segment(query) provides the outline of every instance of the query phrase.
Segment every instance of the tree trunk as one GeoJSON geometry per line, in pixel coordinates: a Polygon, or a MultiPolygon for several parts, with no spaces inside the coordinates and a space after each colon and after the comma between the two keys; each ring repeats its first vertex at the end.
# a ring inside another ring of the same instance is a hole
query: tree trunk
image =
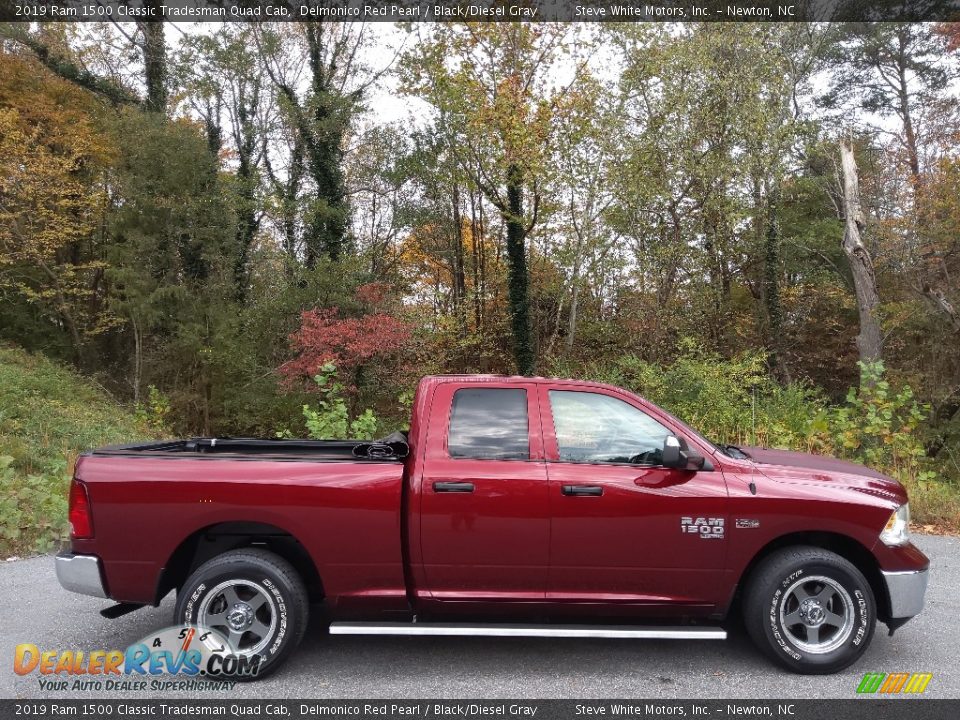
{"type": "Polygon", "coordinates": [[[564,307],[564,296],[561,294],[558,302],[552,330],[547,345],[545,355],[552,358],[554,346],[559,335],[564,307]]]}
{"type": "Polygon", "coordinates": [[[458,182],[454,180],[452,188],[452,217],[454,225],[454,230],[452,237],[454,243],[453,252],[453,283],[455,312],[459,331],[463,336],[466,332],[467,321],[466,298],[466,285],[463,231],[463,221],[460,203],[460,187],[458,182]]]}
{"type": "MultiPolygon", "coordinates": [[[[146,90],[145,109],[151,112],[166,113],[168,99],[166,51],[163,22],[137,22],[144,37],[142,47],[144,58],[144,71],[146,90]]],[[[147,5],[155,10],[159,14],[159,3],[154,0],[148,0],[147,5]]]]}
{"type": "Polygon", "coordinates": [[[763,295],[767,317],[768,343],[771,364],[778,381],[785,383],[790,383],[790,376],[785,363],[783,329],[783,314],[779,279],[780,263],[780,239],[777,221],[777,191],[770,189],[767,195],[767,207],[768,213],[765,240],[763,295]]]}
{"type": "Polygon", "coordinates": [[[236,254],[234,265],[235,299],[242,305],[246,303],[249,280],[248,266],[250,250],[257,231],[258,224],[255,210],[252,205],[254,198],[246,196],[245,190],[240,201],[245,204],[237,213],[237,226],[235,234],[236,254]]]}
{"type": "Polygon", "coordinates": [[[140,390],[142,379],[142,336],[140,327],[135,314],[131,316],[131,321],[134,338],[134,373],[132,382],[133,386],[133,397],[135,406],[140,404],[140,390]]]}
{"type": "Polygon", "coordinates": [[[297,217],[299,209],[300,187],[305,173],[303,144],[300,134],[295,131],[294,143],[291,151],[290,168],[287,180],[283,187],[281,207],[282,211],[282,217],[284,249],[288,257],[288,271],[291,275],[298,261],[297,217]]]}
{"type": "Polygon", "coordinates": [[[942,290],[931,287],[929,284],[923,283],[921,291],[924,296],[936,310],[943,314],[950,322],[953,328],[956,332],[960,332],[960,313],[948,299],[942,290]]]}
{"type": "Polygon", "coordinates": [[[203,435],[207,437],[211,436],[210,425],[210,409],[212,397],[212,385],[210,381],[206,379],[205,372],[202,380],[203,390],[203,405],[202,409],[203,415],[203,435]]]}
{"type": "Polygon", "coordinates": [[[56,312],[66,327],[70,336],[73,354],[73,359],[76,366],[81,369],[85,369],[84,344],[77,324],[70,310],[62,289],[59,278],[46,262],[39,260],[38,265],[51,282],[56,301],[56,312]]]}
{"type": "Polygon", "coordinates": [[[860,199],[859,184],[852,143],[849,139],[841,142],[841,153],[843,176],[843,192],[845,224],[842,246],[851,268],[857,302],[860,328],[857,343],[861,362],[868,363],[879,361],[882,357],[882,339],[877,314],[879,303],[875,274],[871,257],[861,238],[861,233],[865,224],[860,199]]]}
{"type": "Polygon", "coordinates": [[[473,295],[474,329],[477,334],[482,337],[482,323],[480,265],[480,250],[479,225],[477,213],[477,201],[475,193],[471,191],[470,195],[471,227],[471,247],[473,295]]]}
{"type": "Polygon", "coordinates": [[[487,229],[484,213],[484,204],[478,193],[477,202],[478,230],[478,263],[479,267],[477,292],[479,296],[480,321],[477,330],[483,338],[486,320],[486,301],[487,279],[486,250],[483,240],[486,235],[487,229]]]}
{"type": "Polygon", "coordinates": [[[347,194],[342,166],[344,141],[353,109],[353,100],[341,94],[335,85],[334,64],[328,67],[324,62],[325,38],[323,23],[307,23],[305,27],[310,71],[310,97],[301,107],[292,91],[285,93],[295,105],[295,115],[300,125],[300,133],[306,147],[309,171],[315,187],[316,197],[305,240],[307,266],[312,268],[321,255],[337,261],[346,250],[349,211],[346,198],[347,194]]]}
{"type": "Polygon", "coordinates": [[[250,250],[259,227],[259,220],[257,212],[257,172],[255,154],[257,138],[251,123],[251,115],[256,112],[256,97],[250,107],[242,105],[237,109],[240,122],[236,137],[238,160],[237,176],[238,186],[237,224],[235,233],[236,253],[234,267],[235,297],[240,304],[246,303],[249,280],[248,264],[250,250]]]}
{"type": "Polygon", "coordinates": [[[529,310],[529,282],[525,248],[525,230],[523,224],[522,188],[523,174],[519,166],[512,164],[507,173],[507,211],[505,219],[507,227],[507,247],[509,279],[509,303],[514,349],[514,356],[518,374],[532,375],[534,368],[534,353],[531,334],[529,310]]]}
{"type": "Polygon", "coordinates": [[[903,126],[911,175],[916,189],[921,180],[919,153],[916,135],[910,109],[909,95],[910,91],[907,76],[907,70],[908,60],[906,56],[905,40],[902,29],[899,39],[898,78],[899,82],[898,97],[900,106],[899,111],[903,126]]]}
{"type": "Polygon", "coordinates": [[[579,264],[575,267],[572,279],[571,297],[568,320],[568,329],[565,341],[565,346],[568,352],[572,351],[574,346],[577,327],[580,281],[580,271],[579,264]]]}
{"type": "Polygon", "coordinates": [[[214,159],[218,161],[223,145],[223,131],[219,119],[220,111],[218,102],[218,107],[214,107],[208,101],[205,114],[203,119],[209,152],[214,159]]]}

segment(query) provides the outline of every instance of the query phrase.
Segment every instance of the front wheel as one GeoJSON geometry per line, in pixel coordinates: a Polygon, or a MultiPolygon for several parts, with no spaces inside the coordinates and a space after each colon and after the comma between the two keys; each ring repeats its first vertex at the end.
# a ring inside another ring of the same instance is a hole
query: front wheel
{"type": "Polygon", "coordinates": [[[262,677],[274,671],[293,651],[301,640],[306,628],[308,617],[307,593],[298,574],[286,560],[268,551],[250,548],[231,551],[216,557],[200,566],[187,580],[177,595],[175,618],[177,622],[216,631],[226,639],[236,654],[247,658],[259,656],[256,675],[237,675],[235,679],[250,680],[262,677]]]}
{"type": "Polygon", "coordinates": [[[855,662],[864,652],[872,639],[877,617],[875,598],[868,581],[852,563],[835,553],[816,547],[793,547],[778,551],[761,562],[747,582],[743,607],[745,625],[754,643],[780,664],[795,672],[807,674],[826,674],[839,671],[855,662]]]}

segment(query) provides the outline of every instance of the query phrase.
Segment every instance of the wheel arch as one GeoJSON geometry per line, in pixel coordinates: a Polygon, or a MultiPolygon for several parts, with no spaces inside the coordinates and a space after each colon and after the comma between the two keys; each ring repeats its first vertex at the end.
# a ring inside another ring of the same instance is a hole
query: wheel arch
{"type": "Polygon", "coordinates": [[[185,538],[172,553],[162,569],[158,578],[154,604],[158,604],[171,590],[179,590],[193,571],[205,562],[225,552],[248,547],[260,547],[272,552],[288,561],[300,576],[307,590],[309,601],[320,601],[324,596],[323,584],[314,560],[304,546],[293,534],[282,528],[269,523],[247,521],[215,523],[198,529],[185,538]]]}
{"type": "Polygon", "coordinates": [[[854,538],[840,533],[824,531],[799,531],[789,533],[775,538],[759,549],[740,573],[729,606],[736,603],[742,591],[747,585],[755,569],[766,557],[783,548],[802,545],[821,548],[833,552],[849,561],[861,571],[868,581],[877,604],[877,618],[884,622],[890,618],[890,598],[878,562],[868,548],[854,538]]]}

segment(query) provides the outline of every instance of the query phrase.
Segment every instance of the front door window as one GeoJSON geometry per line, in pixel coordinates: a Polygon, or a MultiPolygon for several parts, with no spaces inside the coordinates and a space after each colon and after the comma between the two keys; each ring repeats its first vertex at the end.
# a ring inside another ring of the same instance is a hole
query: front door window
{"type": "Polygon", "coordinates": [[[550,390],[549,395],[553,416],[560,461],[578,463],[611,463],[653,466],[661,464],[665,437],[672,434],[667,428],[639,409],[617,398],[593,392],[550,390]]]}

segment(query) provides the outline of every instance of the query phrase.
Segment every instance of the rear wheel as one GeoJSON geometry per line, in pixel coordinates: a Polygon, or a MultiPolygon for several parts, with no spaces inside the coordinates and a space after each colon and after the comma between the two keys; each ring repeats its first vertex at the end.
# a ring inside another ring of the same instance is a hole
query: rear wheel
{"type": "Polygon", "coordinates": [[[753,641],[769,656],[792,671],[808,674],[824,674],[836,672],[852,664],[864,653],[872,638],[876,622],[876,602],[869,583],[860,571],[845,558],[821,548],[801,546],[780,550],[763,560],[748,579],[743,606],[745,626],[753,641]]]}
{"type": "Polygon", "coordinates": [[[307,592],[295,569],[280,556],[261,549],[241,549],[222,554],[201,565],[189,578],[178,593],[175,614],[177,622],[215,631],[224,637],[237,655],[248,658],[256,656],[260,657],[257,674],[253,675],[236,675],[236,679],[255,679],[273,672],[289,657],[301,640],[306,628],[308,617],[307,592]]]}

